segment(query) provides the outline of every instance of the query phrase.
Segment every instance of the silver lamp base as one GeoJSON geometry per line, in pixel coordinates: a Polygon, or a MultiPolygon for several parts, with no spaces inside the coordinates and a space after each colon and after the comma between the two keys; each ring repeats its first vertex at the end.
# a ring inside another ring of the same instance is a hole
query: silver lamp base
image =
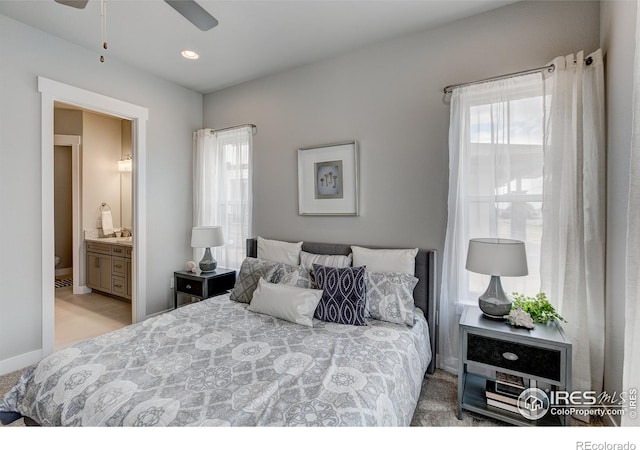
{"type": "Polygon", "coordinates": [[[207,247],[205,251],[204,255],[202,259],[199,263],[199,267],[202,272],[212,272],[216,270],[217,265],[217,261],[213,258],[209,247],[207,247]]]}
{"type": "Polygon", "coordinates": [[[506,295],[503,290],[499,276],[492,276],[487,290],[479,297],[479,306],[485,316],[494,319],[504,319],[509,313],[512,307],[512,302],[506,295]]]}

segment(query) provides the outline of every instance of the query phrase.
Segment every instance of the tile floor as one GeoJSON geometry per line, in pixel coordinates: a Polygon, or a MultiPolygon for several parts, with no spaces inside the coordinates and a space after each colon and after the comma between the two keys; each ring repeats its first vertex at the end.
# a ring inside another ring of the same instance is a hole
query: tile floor
{"type": "Polygon", "coordinates": [[[73,295],[71,286],[55,289],[55,351],[67,346],[123,327],[131,323],[131,304],[117,299],[95,293],[80,295],[73,295]]]}

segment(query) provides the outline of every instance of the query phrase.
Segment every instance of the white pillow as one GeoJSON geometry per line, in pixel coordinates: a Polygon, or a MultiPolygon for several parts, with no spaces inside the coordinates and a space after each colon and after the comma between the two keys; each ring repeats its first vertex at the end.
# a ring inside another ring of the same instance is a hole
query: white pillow
{"type": "Polygon", "coordinates": [[[415,258],[418,252],[418,248],[410,249],[372,249],[355,246],[351,246],[353,254],[353,267],[366,266],[366,270],[370,272],[397,273],[397,272],[415,275],[415,258]]]}
{"type": "Polygon", "coordinates": [[[260,278],[258,286],[253,295],[251,302],[247,308],[248,310],[268,315],[302,325],[312,327],[314,313],[319,302],[322,296],[323,290],[306,289],[282,284],[273,284],[260,278]]]}
{"type": "Polygon", "coordinates": [[[352,253],[347,256],[341,255],[326,255],[310,253],[301,250],[301,265],[308,270],[313,270],[313,264],[316,264],[330,267],[341,268],[350,267],[352,262],[352,253]]]}
{"type": "Polygon", "coordinates": [[[261,259],[284,263],[296,266],[300,264],[300,254],[303,242],[293,243],[275,240],[270,240],[259,237],[257,239],[257,257],[261,259]]]}

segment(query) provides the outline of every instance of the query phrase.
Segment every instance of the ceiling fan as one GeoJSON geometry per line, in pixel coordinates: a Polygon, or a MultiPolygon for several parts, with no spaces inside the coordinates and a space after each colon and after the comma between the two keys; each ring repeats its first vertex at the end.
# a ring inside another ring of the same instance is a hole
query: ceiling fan
{"type": "MultiPolygon", "coordinates": [[[[202,31],[206,31],[218,25],[218,21],[212,16],[194,0],[163,0],[169,5],[194,25],[202,31]]],[[[84,9],[89,1],[87,0],[54,0],[58,3],[80,9],[84,9]]]]}

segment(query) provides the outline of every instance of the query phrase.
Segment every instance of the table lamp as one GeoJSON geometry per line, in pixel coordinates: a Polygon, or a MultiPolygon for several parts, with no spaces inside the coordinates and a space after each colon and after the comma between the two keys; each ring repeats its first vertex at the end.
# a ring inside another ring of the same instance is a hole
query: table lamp
{"type": "Polygon", "coordinates": [[[212,256],[210,248],[223,245],[224,241],[221,226],[205,226],[203,227],[195,227],[192,229],[191,246],[194,248],[206,248],[203,258],[199,263],[200,270],[203,272],[214,272],[218,264],[212,256]]]}
{"type": "Polygon", "coordinates": [[[488,288],[479,298],[479,306],[485,316],[496,319],[503,319],[510,311],[513,304],[504,292],[501,283],[500,276],[523,276],[528,274],[528,270],[524,242],[518,240],[494,238],[479,238],[470,240],[468,250],[466,265],[467,270],[477,273],[492,275],[488,288]]]}

